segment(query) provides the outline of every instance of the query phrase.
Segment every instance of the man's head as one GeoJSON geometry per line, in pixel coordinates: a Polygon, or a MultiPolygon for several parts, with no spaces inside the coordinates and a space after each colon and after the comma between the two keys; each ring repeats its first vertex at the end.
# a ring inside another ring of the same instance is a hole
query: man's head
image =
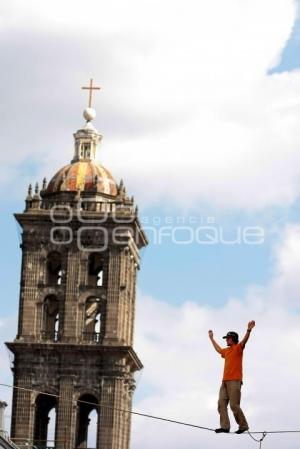
{"type": "Polygon", "coordinates": [[[239,341],[239,337],[237,333],[233,331],[230,331],[222,338],[226,339],[227,346],[231,346],[238,343],[239,341]]]}

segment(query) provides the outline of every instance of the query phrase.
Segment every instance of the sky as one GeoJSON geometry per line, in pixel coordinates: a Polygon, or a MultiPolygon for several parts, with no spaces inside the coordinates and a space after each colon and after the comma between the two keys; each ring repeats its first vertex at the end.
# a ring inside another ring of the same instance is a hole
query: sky
{"type": "MultiPolygon", "coordinates": [[[[2,381],[11,383],[8,353],[2,343],[16,336],[20,266],[20,232],[12,214],[23,210],[28,184],[51,178],[58,169],[70,161],[73,155],[73,133],[83,125],[82,111],[86,107],[87,95],[81,88],[92,77],[102,90],[94,96],[95,125],[104,137],[99,152],[99,161],[110,170],[117,181],[123,178],[129,194],[135,197],[150,243],[142,252],[138,284],[135,348],[145,366],[140,375],[134,401],[134,410],[211,427],[219,426],[216,406],[223,362],[214,351],[207,337],[207,331],[212,328],[219,343],[228,330],[237,330],[242,336],[250,319],[258,323],[246,348],[242,404],[251,428],[255,430],[298,429],[300,327],[299,303],[300,211],[300,33],[299,4],[293,0],[200,0],[178,1],[135,0],[91,1],[84,7],[80,1],[3,0],[0,6],[0,49],[2,68],[0,75],[1,187],[1,283],[0,324],[2,381]]],[[[132,449],[192,449],[202,447],[216,449],[256,447],[249,437],[223,436],[134,417],[132,431],[132,449]]],[[[299,446],[297,435],[268,435],[263,443],[264,449],[294,449],[299,446]]],[[[0,397],[10,403],[11,390],[0,388],[0,397]]],[[[9,427],[10,412],[8,407],[6,421],[9,427]]]]}

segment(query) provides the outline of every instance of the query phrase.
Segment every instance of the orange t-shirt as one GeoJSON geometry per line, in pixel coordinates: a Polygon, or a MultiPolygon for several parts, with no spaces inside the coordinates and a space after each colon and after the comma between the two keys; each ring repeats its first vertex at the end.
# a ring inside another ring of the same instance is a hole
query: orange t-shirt
{"type": "Polygon", "coordinates": [[[221,350],[221,355],[225,360],[223,379],[223,381],[236,380],[242,381],[243,375],[242,365],[243,353],[243,349],[240,343],[228,347],[221,350]]]}

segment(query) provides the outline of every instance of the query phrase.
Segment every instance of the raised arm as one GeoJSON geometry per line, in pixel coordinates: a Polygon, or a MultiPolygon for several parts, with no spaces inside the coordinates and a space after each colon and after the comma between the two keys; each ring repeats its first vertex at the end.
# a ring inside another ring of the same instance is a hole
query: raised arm
{"type": "Polygon", "coordinates": [[[214,339],[213,336],[213,331],[211,330],[209,330],[208,333],[210,339],[215,349],[218,353],[221,353],[222,349],[214,339]]]}
{"type": "Polygon", "coordinates": [[[240,344],[242,347],[244,349],[247,342],[250,336],[252,330],[255,326],[255,320],[254,322],[253,320],[249,322],[248,325],[246,333],[243,339],[241,340],[240,344]]]}

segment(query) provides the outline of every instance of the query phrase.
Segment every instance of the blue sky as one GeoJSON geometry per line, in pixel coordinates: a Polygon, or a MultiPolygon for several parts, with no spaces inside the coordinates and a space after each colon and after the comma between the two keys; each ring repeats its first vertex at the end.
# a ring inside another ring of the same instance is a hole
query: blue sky
{"type": "MultiPolygon", "coordinates": [[[[147,218],[157,232],[161,231],[167,217],[184,220],[197,217],[191,232],[206,224],[209,217],[215,220],[214,226],[228,239],[233,239],[240,228],[259,227],[264,230],[264,243],[259,245],[235,244],[174,244],[167,234],[160,245],[152,241],[141,253],[142,262],[138,280],[137,348],[146,364],[135,399],[135,406],[142,410],[168,414],[174,409],[174,417],[214,419],[214,394],[220,371],[208,349],[205,357],[213,368],[211,372],[194,362],[199,384],[206,386],[205,394],[197,396],[193,375],[189,370],[199,349],[206,351],[201,340],[210,322],[221,334],[229,325],[242,329],[255,312],[264,323],[270,346],[275,339],[272,326],[289,326],[294,341],[298,331],[297,273],[300,214],[300,141],[299,137],[300,103],[300,21],[292,0],[242,2],[238,5],[233,1],[192,2],[189,9],[176,0],[173,10],[155,3],[157,10],[146,1],[129,3],[128,11],[119,3],[118,14],[107,4],[103,4],[103,28],[97,28],[98,22],[90,13],[81,21],[81,2],[75,2],[70,21],[68,3],[55,1],[45,12],[31,0],[28,11],[15,0],[0,8],[3,20],[1,52],[6,66],[0,85],[6,86],[10,71],[17,92],[11,93],[1,86],[2,135],[5,149],[2,154],[3,177],[1,184],[0,280],[2,296],[0,316],[4,323],[3,339],[14,338],[17,329],[11,323],[15,321],[18,308],[21,252],[19,228],[12,214],[23,210],[28,182],[49,178],[72,157],[72,134],[83,123],[80,114],[85,104],[79,87],[93,75],[105,87],[95,101],[98,117],[94,122],[105,135],[100,159],[118,180],[123,176],[130,195],[135,193],[141,217],[147,218]],[[173,383],[178,396],[168,390],[167,363],[175,365],[173,383]],[[172,360],[172,341],[177,341],[179,353],[186,362],[175,366],[176,354],[172,360]],[[187,409],[194,399],[200,398],[207,408],[203,412],[187,409]],[[173,328],[172,317],[175,321],[173,340],[162,329],[173,328]],[[157,355],[160,348],[170,348],[169,357],[157,355]],[[81,56],[87,68],[78,67],[77,53],[81,56]],[[187,380],[181,390],[180,369],[187,380]],[[152,329],[148,323],[150,316],[157,325],[152,329]],[[68,64],[61,63],[67,53],[70,59],[68,64]],[[154,353],[160,361],[154,370],[154,353]],[[186,341],[186,348],[181,349],[182,339],[186,341]],[[215,16],[216,4],[221,15],[215,16]],[[178,36],[178,26],[185,32],[178,36]],[[92,50],[97,43],[97,56],[92,50]]],[[[267,367],[249,351],[249,383],[252,387],[247,396],[252,422],[259,423],[265,408],[257,408],[251,392],[267,394],[265,385],[255,386],[254,364],[270,377],[278,363],[273,354],[267,367]]],[[[140,447],[142,433],[147,431],[144,425],[134,422],[134,449],[140,447]]],[[[167,449],[177,449],[175,438],[166,432],[170,440],[160,443],[167,449]]],[[[161,449],[152,432],[149,438],[149,448],[161,449]]],[[[189,449],[197,447],[196,439],[191,436],[189,449]]],[[[271,411],[274,426],[281,419],[271,411]]],[[[216,448],[218,444],[207,441],[206,448],[216,448]]],[[[292,354],[286,365],[294,367],[292,354]]],[[[291,383],[297,387],[295,370],[291,383]]],[[[185,238],[184,234],[178,230],[178,239],[185,238]]],[[[10,379],[8,369],[2,375],[10,379]]]]}
{"type": "Polygon", "coordinates": [[[270,71],[270,73],[278,73],[286,71],[294,70],[299,68],[299,60],[300,38],[300,18],[298,17],[295,22],[292,31],[292,33],[282,53],[281,59],[279,63],[275,68],[270,71]]]}

